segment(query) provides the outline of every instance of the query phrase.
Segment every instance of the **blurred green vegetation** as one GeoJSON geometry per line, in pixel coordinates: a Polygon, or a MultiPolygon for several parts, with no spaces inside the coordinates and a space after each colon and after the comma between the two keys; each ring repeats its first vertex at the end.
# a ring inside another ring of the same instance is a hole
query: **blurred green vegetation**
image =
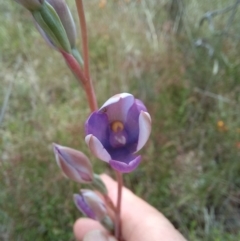
{"type": "MultiPolygon", "coordinates": [[[[215,32],[211,31],[207,20],[200,28],[198,23],[207,11],[226,8],[235,2],[223,0],[170,0],[127,0],[103,1],[85,1],[85,5],[89,36],[91,70],[100,106],[108,97],[123,91],[130,92],[145,102],[153,119],[153,130],[150,140],[142,152],[143,162],[137,170],[125,176],[125,184],[140,196],[164,213],[189,240],[220,241],[240,240],[240,94],[240,15],[235,15],[227,30],[231,11],[213,18],[215,32]],[[209,49],[215,50],[210,57],[209,49]],[[203,44],[196,46],[196,41],[203,44]]],[[[80,214],[76,209],[72,201],[72,193],[78,192],[79,186],[64,178],[56,165],[50,144],[54,142],[81,150],[91,156],[96,171],[112,173],[105,164],[93,158],[87,149],[84,140],[83,124],[89,113],[84,93],[75,80],[58,53],[48,47],[35,29],[30,14],[20,6],[10,1],[1,1],[0,9],[0,106],[5,108],[4,117],[0,124],[0,240],[37,240],[73,240],[72,227],[74,221],[80,214]]],[[[76,19],[76,10],[73,2],[68,1],[76,19]]]]}

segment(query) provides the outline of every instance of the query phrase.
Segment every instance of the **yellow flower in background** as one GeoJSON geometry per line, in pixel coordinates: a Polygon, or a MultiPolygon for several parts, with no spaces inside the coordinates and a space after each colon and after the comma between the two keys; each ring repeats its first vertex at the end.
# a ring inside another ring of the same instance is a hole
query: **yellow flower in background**
{"type": "Polygon", "coordinates": [[[107,0],[100,0],[99,3],[99,8],[104,8],[106,6],[107,2],[107,0]]]}
{"type": "Polygon", "coordinates": [[[218,130],[221,131],[227,131],[228,129],[224,122],[221,120],[220,119],[217,123],[218,130]]]}

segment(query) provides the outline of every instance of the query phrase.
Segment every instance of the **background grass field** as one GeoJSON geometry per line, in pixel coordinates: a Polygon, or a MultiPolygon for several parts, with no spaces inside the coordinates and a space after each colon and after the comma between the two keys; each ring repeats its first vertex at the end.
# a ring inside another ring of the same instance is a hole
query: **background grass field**
{"type": "MultiPolygon", "coordinates": [[[[153,131],[147,145],[142,151],[143,161],[138,169],[132,173],[124,176],[125,185],[165,214],[189,240],[220,241],[240,241],[240,71],[240,15],[236,14],[231,21],[232,11],[214,18],[215,31],[210,31],[207,21],[199,28],[199,22],[206,11],[226,8],[235,2],[223,0],[168,0],[124,0],[105,1],[93,0],[85,2],[86,15],[88,27],[92,77],[95,85],[99,106],[112,95],[123,91],[130,92],[145,102],[153,120],[153,131]],[[196,46],[196,41],[204,43],[199,47],[196,46]]],[[[0,105],[1,109],[0,120],[0,240],[7,241],[49,240],[58,241],[74,240],[72,228],[75,219],[80,216],[72,201],[72,194],[78,192],[79,186],[63,177],[55,162],[51,146],[53,142],[81,150],[90,156],[95,168],[99,173],[105,171],[111,175],[111,170],[103,163],[90,154],[84,142],[83,124],[89,113],[84,93],[58,53],[48,47],[35,29],[30,14],[20,6],[12,1],[0,1],[0,105]]],[[[69,4],[76,21],[77,20],[74,2],[69,0],[69,4]]]]}

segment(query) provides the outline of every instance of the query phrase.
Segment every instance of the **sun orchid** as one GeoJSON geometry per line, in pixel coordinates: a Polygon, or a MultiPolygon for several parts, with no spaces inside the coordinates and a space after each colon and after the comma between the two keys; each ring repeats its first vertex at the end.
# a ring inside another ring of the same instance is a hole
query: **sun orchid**
{"type": "Polygon", "coordinates": [[[134,154],[137,152],[144,146],[148,139],[151,131],[151,118],[144,104],[139,99],[135,99],[134,96],[128,93],[122,93],[114,96],[107,100],[99,110],[92,113],[85,124],[86,135],[85,140],[93,154],[98,158],[110,164],[111,167],[119,172],[126,173],[133,171],[139,164],[142,156],[134,154]]]}

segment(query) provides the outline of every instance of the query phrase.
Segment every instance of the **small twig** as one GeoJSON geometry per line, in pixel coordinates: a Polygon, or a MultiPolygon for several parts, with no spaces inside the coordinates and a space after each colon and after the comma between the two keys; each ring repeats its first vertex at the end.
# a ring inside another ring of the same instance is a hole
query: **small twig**
{"type": "MultiPolygon", "coordinates": [[[[13,84],[13,80],[11,79],[9,83],[9,85],[6,93],[4,99],[2,107],[0,114],[0,126],[1,126],[7,107],[9,100],[12,90],[13,84]]],[[[21,63],[21,58],[20,60],[19,55],[16,59],[16,63],[14,64],[15,74],[14,73],[15,77],[18,70],[21,63]]]]}
{"type": "Polygon", "coordinates": [[[214,52],[214,48],[208,43],[203,39],[200,38],[196,40],[194,44],[195,44],[196,47],[203,47],[207,49],[208,50],[208,54],[211,58],[213,56],[214,52]]]}
{"type": "Polygon", "coordinates": [[[216,15],[227,13],[225,12],[233,11],[233,12],[228,21],[228,28],[230,23],[231,24],[234,17],[236,13],[237,8],[240,3],[240,0],[236,0],[236,2],[234,4],[223,9],[217,10],[206,12],[199,22],[199,26],[200,26],[205,22],[203,21],[207,20],[209,24],[209,29],[213,32],[215,30],[213,22],[213,17],[218,16],[216,15]]]}
{"type": "Polygon", "coordinates": [[[117,240],[121,240],[121,206],[122,192],[123,182],[122,173],[116,171],[116,177],[118,184],[118,189],[117,204],[116,209],[115,226],[115,236],[117,240]]]}
{"type": "Polygon", "coordinates": [[[232,13],[229,18],[226,26],[224,31],[223,32],[224,34],[228,34],[229,29],[231,26],[237,11],[237,8],[238,2],[234,8],[233,7],[232,13]]]}
{"type": "Polygon", "coordinates": [[[230,101],[229,99],[224,97],[220,95],[215,94],[211,92],[197,88],[194,88],[194,91],[203,95],[213,98],[226,103],[231,103],[231,99],[230,101]]]}
{"type": "Polygon", "coordinates": [[[156,51],[158,48],[158,38],[155,26],[153,22],[153,17],[154,17],[152,13],[150,11],[147,5],[145,0],[143,1],[141,1],[143,9],[144,9],[144,12],[146,16],[147,23],[149,27],[150,32],[152,39],[153,43],[153,47],[156,51]]]}
{"type": "Polygon", "coordinates": [[[3,121],[4,116],[7,108],[10,96],[12,91],[13,81],[10,81],[7,91],[5,95],[3,103],[0,114],[0,127],[3,121]]]}

